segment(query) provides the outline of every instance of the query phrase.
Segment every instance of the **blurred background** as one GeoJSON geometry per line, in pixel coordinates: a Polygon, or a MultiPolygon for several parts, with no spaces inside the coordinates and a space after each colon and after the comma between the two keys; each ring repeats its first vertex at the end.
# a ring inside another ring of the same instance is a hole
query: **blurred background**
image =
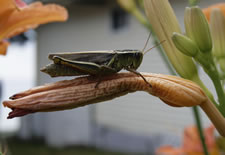
{"type": "MultiPolygon", "coordinates": [[[[179,146],[184,128],[195,123],[192,113],[191,108],[173,108],[164,104],[157,98],[149,95],[143,92],[137,92],[113,100],[76,109],[58,112],[32,114],[24,117],[7,120],[6,118],[10,110],[2,107],[0,109],[0,135],[1,143],[5,143],[9,153],[18,155],[21,154],[30,154],[26,151],[32,151],[32,154],[55,154],[68,147],[73,148],[72,154],[110,154],[109,151],[113,154],[153,154],[155,149],[160,146],[166,144],[171,144],[175,146],[179,146]],[[53,153],[54,149],[58,150],[53,153]]],[[[147,39],[149,32],[133,17],[122,10],[114,0],[69,0],[65,1],[57,0],[41,0],[46,3],[55,3],[63,5],[69,10],[69,20],[64,23],[52,23],[41,26],[35,31],[32,30],[12,39],[13,42],[9,48],[7,56],[0,56],[0,98],[1,102],[8,99],[11,95],[38,85],[61,80],[67,78],[51,78],[38,70],[50,62],[47,57],[49,53],[56,52],[65,52],[95,50],[132,49],[142,49],[147,39]]],[[[156,73],[169,74],[166,66],[157,50],[155,49],[145,55],[143,62],[138,71],[156,73]]],[[[188,5],[188,1],[170,0],[181,25],[183,28],[183,22],[184,8],[188,5]]],[[[222,0],[203,0],[198,4],[202,8],[222,0]]],[[[202,75],[203,82],[208,83],[208,89],[214,90],[213,86],[206,75],[202,75]]],[[[202,112],[204,125],[207,126],[211,123],[202,112]]],[[[151,40],[148,44],[149,48],[155,45],[151,40]]],[[[25,1],[29,3],[33,1],[25,1]]]]}

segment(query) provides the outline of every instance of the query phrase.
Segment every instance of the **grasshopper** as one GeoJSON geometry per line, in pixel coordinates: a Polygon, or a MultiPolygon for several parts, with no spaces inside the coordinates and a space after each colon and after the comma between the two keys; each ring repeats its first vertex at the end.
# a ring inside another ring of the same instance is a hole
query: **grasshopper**
{"type": "Polygon", "coordinates": [[[161,42],[148,50],[144,51],[147,45],[150,35],[149,36],[143,50],[120,50],[98,51],[87,51],[79,52],[61,53],[57,53],[49,54],[49,59],[53,61],[53,63],[48,65],[41,69],[41,71],[47,73],[52,77],[65,76],[72,76],[89,75],[98,77],[100,81],[96,84],[96,88],[100,82],[101,77],[104,76],[116,73],[123,69],[134,73],[138,75],[151,87],[151,84],[147,82],[147,80],[137,71],[136,71],[142,62],[143,56],[146,52],[150,51],[153,48],[161,44],[161,42]]]}

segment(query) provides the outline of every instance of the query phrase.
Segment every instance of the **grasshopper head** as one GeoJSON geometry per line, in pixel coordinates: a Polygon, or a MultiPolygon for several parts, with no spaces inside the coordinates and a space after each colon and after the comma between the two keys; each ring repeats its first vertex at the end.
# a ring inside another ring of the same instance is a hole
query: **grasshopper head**
{"type": "Polygon", "coordinates": [[[131,63],[130,68],[135,70],[139,67],[142,62],[143,57],[143,53],[140,51],[136,52],[135,52],[132,64],[131,63]]]}

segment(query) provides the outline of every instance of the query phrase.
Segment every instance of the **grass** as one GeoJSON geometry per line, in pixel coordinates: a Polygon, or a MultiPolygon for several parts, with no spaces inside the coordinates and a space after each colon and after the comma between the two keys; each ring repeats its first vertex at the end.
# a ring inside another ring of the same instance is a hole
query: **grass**
{"type": "Polygon", "coordinates": [[[115,152],[110,152],[102,150],[97,149],[92,147],[76,146],[72,146],[64,148],[55,148],[45,145],[45,143],[39,140],[25,141],[20,140],[17,138],[6,139],[5,141],[7,145],[7,155],[124,155],[126,154],[115,152]]]}

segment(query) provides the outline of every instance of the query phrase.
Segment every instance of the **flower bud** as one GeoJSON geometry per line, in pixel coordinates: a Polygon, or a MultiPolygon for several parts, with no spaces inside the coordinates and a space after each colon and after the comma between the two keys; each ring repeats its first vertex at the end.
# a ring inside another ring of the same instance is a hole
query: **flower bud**
{"type": "Polygon", "coordinates": [[[188,37],[192,39],[196,44],[200,50],[200,51],[205,52],[210,52],[212,49],[212,41],[208,23],[205,16],[199,7],[190,7],[192,8],[187,7],[185,11],[185,14],[184,19],[186,32],[188,37]]]}
{"type": "Polygon", "coordinates": [[[175,32],[172,37],[173,42],[175,45],[177,49],[178,49],[184,54],[191,57],[195,57],[197,54],[199,50],[197,46],[191,39],[186,36],[175,32]]]}
{"type": "Polygon", "coordinates": [[[193,77],[197,77],[197,70],[195,65],[191,58],[183,54],[177,49],[173,43],[172,38],[173,32],[176,32],[181,33],[181,30],[178,21],[172,8],[168,0],[144,0],[145,11],[148,18],[152,26],[153,30],[157,36],[159,40],[166,40],[166,41],[162,46],[168,58],[178,74],[182,77],[189,79],[193,79],[193,77]]]}

